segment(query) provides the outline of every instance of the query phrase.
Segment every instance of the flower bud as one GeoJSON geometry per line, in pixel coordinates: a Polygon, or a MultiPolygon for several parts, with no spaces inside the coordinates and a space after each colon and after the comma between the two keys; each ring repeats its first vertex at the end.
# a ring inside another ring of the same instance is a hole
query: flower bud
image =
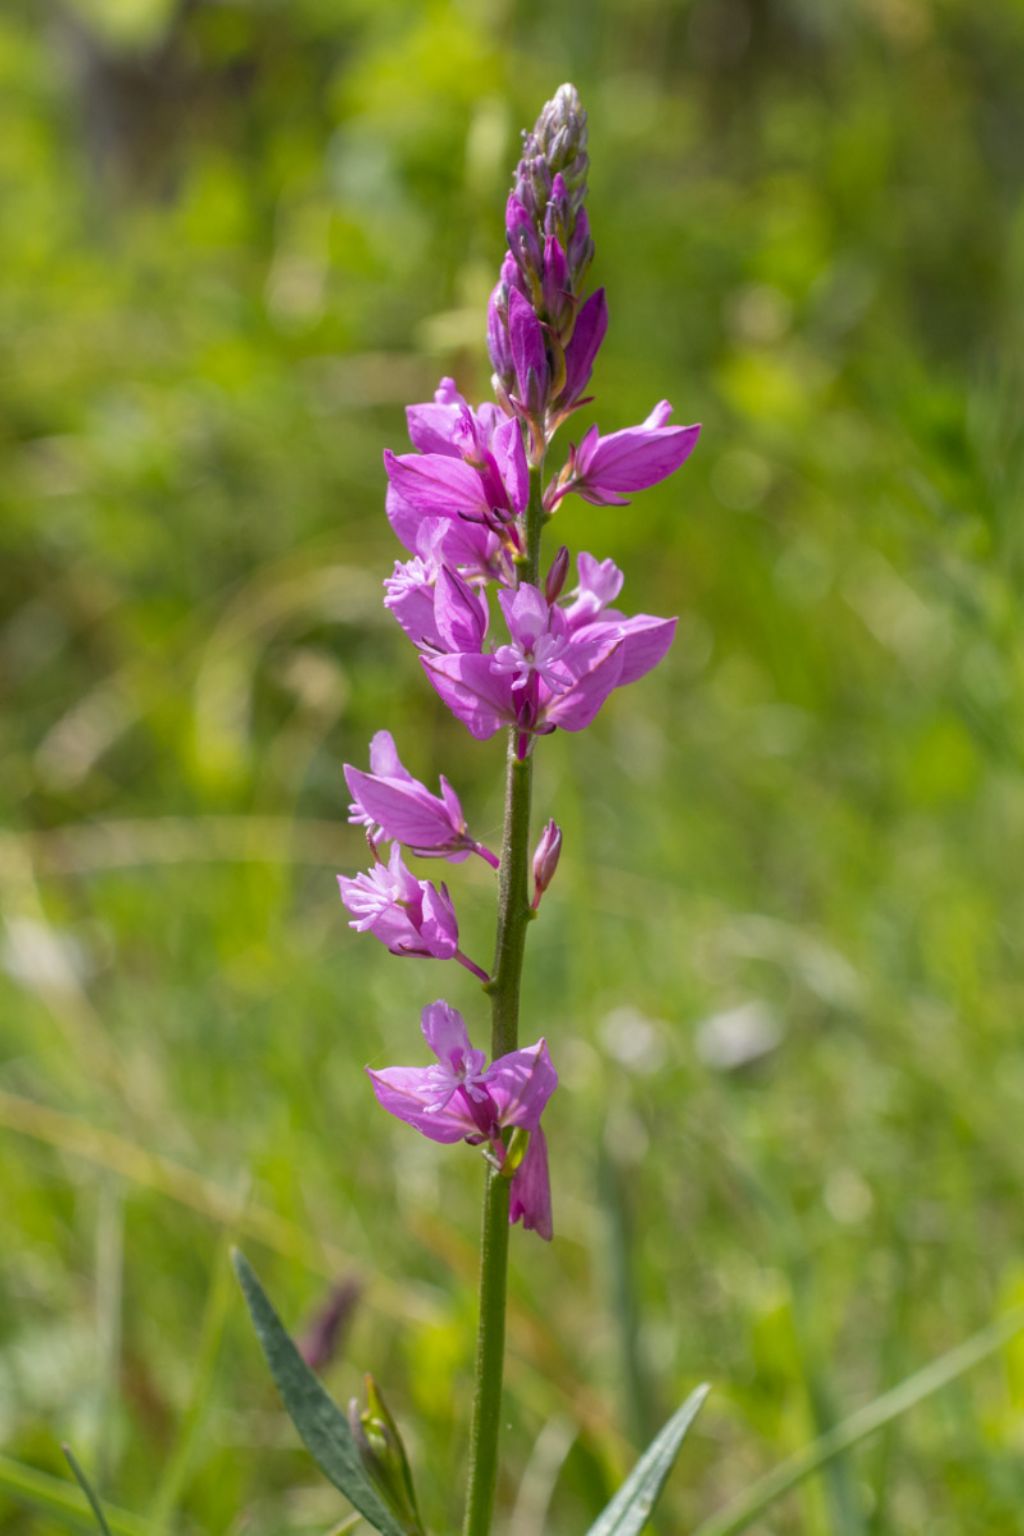
{"type": "Polygon", "coordinates": [[[357,1399],[350,1400],[348,1412],[349,1423],[363,1466],[379,1494],[400,1525],[406,1536],[424,1536],[424,1530],[417,1503],[409,1462],[397,1425],[386,1406],[374,1378],[367,1373],[365,1380],[367,1407],[362,1410],[357,1399]]]}
{"type": "Polygon", "coordinates": [[[547,574],[544,591],[546,599],[549,604],[554,604],[562,593],[569,569],[570,558],[568,549],[564,544],[559,550],[547,574]]]}
{"type": "Polygon", "coordinates": [[[535,910],[539,906],[541,898],[554,876],[559,860],[562,843],[562,831],[552,818],[546,825],[536,848],[533,859],[533,871],[535,886],[532,906],[535,910]]]}

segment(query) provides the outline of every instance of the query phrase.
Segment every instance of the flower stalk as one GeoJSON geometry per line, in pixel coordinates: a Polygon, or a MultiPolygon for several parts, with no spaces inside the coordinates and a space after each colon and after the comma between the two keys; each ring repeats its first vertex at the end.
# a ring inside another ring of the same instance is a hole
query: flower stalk
{"type": "MultiPolygon", "coordinates": [[[[470,1433],[468,1486],[464,1536],[486,1536],[490,1529],[496,1487],[504,1360],[509,1218],[509,1182],[496,1168],[487,1167],[483,1210],[474,1398],[470,1433]]],[[[509,729],[505,808],[499,884],[497,931],[493,978],[486,989],[490,995],[492,1020],[491,1043],[494,1058],[517,1049],[521,983],[528,924],[534,914],[529,897],[530,843],[533,755],[521,756],[516,728],[509,729]]],[[[526,557],[523,563],[523,580],[537,583],[543,518],[541,471],[539,467],[530,473],[530,494],[526,512],[526,557]]]]}

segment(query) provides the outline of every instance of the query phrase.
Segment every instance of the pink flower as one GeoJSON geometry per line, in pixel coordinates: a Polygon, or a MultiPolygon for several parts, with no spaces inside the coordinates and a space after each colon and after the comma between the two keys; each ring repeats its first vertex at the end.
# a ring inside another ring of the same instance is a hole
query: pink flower
{"type": "Polygon", "coordinates": [[[589,725],[614,687],[637,680],[663,657],[672,639],[677,621],[649,616],[595,618],[574,628],[566,611],[548,602],[540,589],[524,582],[513,592],[499,591],[499,599],[510,633],[510,643],[498,647],[492,655],[476,652],[421,657],[436,692],[476,738],[487,739],[507,723],[523,732],[519,750],[525,755],[531,735],[545,734],[557,727],[576,732],[589,725]]]}
{"type": "Polygon", "coordinates": [[[700,425],[668,426],[672,408],[668,401],[661,401],[642,424],[602,437],[595,425],[590,428],[570,459],[549,499],[550,511],[569,490],[595,505],[627,505],[626,493],[648,488],[666,478],[683,464],[695,447],[700,431],[700,425]]]}
{"type": "Polygon", "coordinates": [[[394,954],[456,960],[486,983],[489,979],[488,974],[463,955],[458,946],[458,925],[453,906],[446,886],[418,880],[403,863],[399,843],[394,843],[387,865],[377,862],[370,871],[351,878],[338,876],[342,901],[353,917],[349,925],[358,932],[370,932],[394,954]]]}
{"type": "Polygon", "coordinates": [[[370,744],[370,773],[345,764],[344,773],[352,799],[349,822],[366,826],[373,844],[386,840],[401,843],[419,856],[445,858],[455,863],[476,852],[495,869],[500,863],[496,855],[469,835],[460,802],[446,778],[440,777],[441,796],[434,795],[408,772],[400,761],[391,733],[380,730],[370,744]]]}
{"type": "Polygon", "coordinates": [[[449,379],[443,379],[433,402],[407,408],[410,437],[420,453],[398,455],[385,451],[384,459],[389,481],[387,512],[395,531],[408,548],[420,553],[417,525],[424,518],[460,520],[509,537],[507,526],[525,509],[529,486],[525,450],[519,425],[491,403],[474,412],[449,379]]]}
{"type": "Polygon", "coordinates": [[[422,1011],[422,1032],[438,1063],[428,1067],[392,1067],[377,1071],[367,1069],[376,1097],[384,1109],[432,1140],[449,1145],[464,1140],[474,1145],[489,1143],[500,1160],[507,1155],[503,1132],[519,1128],[531,1133],[526,1155],[512,1178],[510,1194],[510,1221],[523,1220],[523,1225],[549,1240],[552,1234],[550,1189],[545,1138],[540,1128],[541,1115],[558,1082],[545,1041],[506,1054],[487,1065],[485,1054],[472,1048],[462,1015],[440,999],[422,1011]]]}

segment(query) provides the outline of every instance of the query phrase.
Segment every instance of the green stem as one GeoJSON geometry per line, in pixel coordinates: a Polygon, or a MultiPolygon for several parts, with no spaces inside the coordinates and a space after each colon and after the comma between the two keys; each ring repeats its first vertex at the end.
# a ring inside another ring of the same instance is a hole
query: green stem
{"type": "MultiPolygon", "coordinates": [[[[469,1450],[469,1474],[464,1536],[489,1536],[497,1480],[503,1370],[507,1279],[509,1182],[493,1167],[487,1172],[481,1241],[480,1300],[476,1362],[476,1380],[469,1450]]],[[[492,1059],[517,1048],[521,979],[527,928],[532,915],[529,896],[532,754],[520,761],[517,752],[517,731],[509,732],[504,826],[499,881],[496,951],[489,991],[492,1007],[492,1059]]],[[[538,581],[540,538],[543,521],[541,468],[531,470],[530,497],[526,515],[526,555],[521,568],[521,581],[538,581]]]]}

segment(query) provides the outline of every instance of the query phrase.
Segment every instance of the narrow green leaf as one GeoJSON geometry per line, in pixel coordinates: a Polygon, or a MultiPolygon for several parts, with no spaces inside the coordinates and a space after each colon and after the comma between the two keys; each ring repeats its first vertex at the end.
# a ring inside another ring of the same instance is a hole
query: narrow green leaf
{"type": "MultiPolygon", "coordinates": [[[[93,1529],[93,1522],[79,1492],[66,1481],[0,1454],[0,1492],[30,1508],[37,1509],[72,1531],[83,1532],[93,1529]]],[[[124,1511],[107,1506],[106,1517],[113,1536],[149,1536],[149,1529],[145,1522],[124,1511]]]]}
{"type": "Polygon", "coordinates": [[[103,1536],[112,1536],[110,1529],[97,1496],[76,1457],[68,1444],[64,1444],[61,1449],[75,1478],[88,1501],[103,1536]]]}
{"type": "Polygon", "coordinates": [[[263,1352],[286,1409],[309,1452],[327,1478],[382,1536],[405,1536],[401,1527],[382,1501],[364,1471],[359,1452],[346,1419],[299,1354],[244,1255],[236,1249],[232,1258],[263,1352]]]}
{"type": "Polygon", "coordinates": [[[704,1384],[694,1390],[677,1412],[664,1426],[638,1462],[626,1481],[589,1531],[587,1536],[638,1536],[648,1521],[677,1456],[680,1446],[708,1394],[709,1386],[704,1384]]]}

